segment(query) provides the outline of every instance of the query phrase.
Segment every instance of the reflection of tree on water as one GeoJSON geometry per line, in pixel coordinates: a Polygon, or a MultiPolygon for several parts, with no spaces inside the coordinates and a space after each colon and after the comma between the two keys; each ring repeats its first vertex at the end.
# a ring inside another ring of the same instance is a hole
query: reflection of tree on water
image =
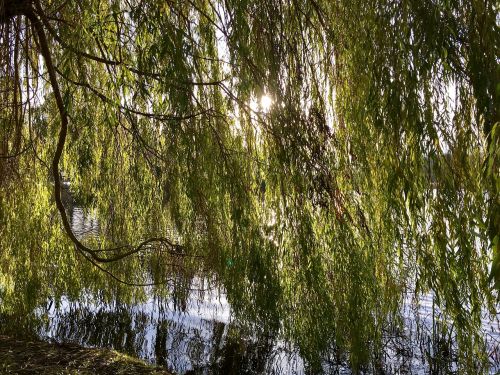
{"type": "Polygon", "coordinates": [[[273,354],[274,344],[274,340],[271,335],[267,334],[257,335],[254,340],[247,338],[242,338],[241,333],[237,326],[230,326],[224,342],[221,347],[216,346],[214,358],[215,358],[211,365],[216,373],[225,374],[234,374],[238,373],[245,374],[257,374],[266,373],[267,366],[271,363],[271,358],[273,354]]]}
{"type": "Polygon", "coordinates": [[[155,355],[157,364],[165,366],[167,365],[167,348],[166,343],[168,336],[170,325],[169,321],[164,320],[158,324],[156,330],[155,351],[155,355]]]}
{"type": "Polygon", "coordinates": [[[272,335],[257,335],[236,322],[222,321],[209,317],[219,314],[227,315],[228,306],[217,306],[217,302],[209,300],[196,302],[191,293],[189,297],[185,302],[192,312],[187,314],[175,308],[173,303],[161,304],[153,300],[141,306],[129,306],[116,301],[110,304],[88,304],[64,300],[57,310],[53,304],[48,304],[48,321],[40,326],[39,333],[63,342],[76,342],[86,346],[111,348],[155,362],[177,372],[206,369],[218,373],[262,373],[269,363],[273,347],[272,335]],[[199,316],[195,315],[198,308],[199,316]]]}

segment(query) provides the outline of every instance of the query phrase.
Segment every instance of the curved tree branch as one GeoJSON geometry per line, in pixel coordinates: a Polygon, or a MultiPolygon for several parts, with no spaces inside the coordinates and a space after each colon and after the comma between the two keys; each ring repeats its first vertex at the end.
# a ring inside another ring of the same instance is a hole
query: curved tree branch
{"type": "Polygon", "coordinates": [[[52,170],[54,181],[54,196],[57,208],[60,214],[65,232],[78,250],[85,255],[89,255],[94,262],[104,263],[108,263],[120,260],[137,253],[146,248],[151,244],[155,242],[161,244],[166,245],[170,248],[170,252],[179,255],[183,255],[179,251],[182,247],[173,243],[165,237],[156,237],[145,240],[135,247],[128,245],[110,249],[106,249],[106,252],[120,251],[126,249],[118,254],[110,257],[104,257],[99,255],[102,249],[97,250],[89,248],[80,241],[73,232],[61,197],[61,181],[59,169],[59,165],[65,145],[68,129],[68,114],[64,105],[62,97],[57,80],[55,68],[52,59],[43,25],[40,19],[32,7],[29,6],[24,9],[24,14],[31,22],[39,41],[41,53],[46,65],[50,83],[55,97],[61,123],[56,149],[52,161],[52,170]]]}
{"type": "MultiPolygon", "coordinates": [[[[47,17],[41,8],[39,2],[36,2],[37,11],[40,17],[40,21],[57,43],[63,48],[77,55],[96,62],[105,64],[109,66],[120,66],[139,76],[142,76],[154,79],[158,81],[164,81],[165,77],[161,74],[153,72],[144,71],[119,60],[114,60],[88,53],[72,46],[64,41],[58,34],[51,25],[47,17]]],[[[225,79],[203,82],[205,81],[176,81],[177,85],[192,86],[218,86],[230,77],[223,78],[225,79]]]]}

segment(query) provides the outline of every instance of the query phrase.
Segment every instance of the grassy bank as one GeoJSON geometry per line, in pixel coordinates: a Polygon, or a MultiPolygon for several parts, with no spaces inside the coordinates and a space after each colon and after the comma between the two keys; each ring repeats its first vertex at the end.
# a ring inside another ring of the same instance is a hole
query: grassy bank
{"type": "Polygon", "coordinates": [[[71,344],[58,344],[18,339],[0,335],[0,374],[96,374],[140,374],[171,375],[169,372],[149,365],[141,361],[111,350],[103,349],[91,349],[71,344]]]}

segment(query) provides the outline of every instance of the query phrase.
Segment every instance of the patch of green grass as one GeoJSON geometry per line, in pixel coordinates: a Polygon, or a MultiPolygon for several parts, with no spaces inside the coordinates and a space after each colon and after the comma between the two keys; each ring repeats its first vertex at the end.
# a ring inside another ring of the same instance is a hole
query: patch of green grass
{"type": "Polygon", "coordinates": [[[84,375],[97,374],[140,374],[172,375],[165,370],[147,364],[142,361],[108,349],[91,349],[72,344],[56,344],[37,341],[24,340],[0,335],[0,374],[72,374],[84,375]]]}

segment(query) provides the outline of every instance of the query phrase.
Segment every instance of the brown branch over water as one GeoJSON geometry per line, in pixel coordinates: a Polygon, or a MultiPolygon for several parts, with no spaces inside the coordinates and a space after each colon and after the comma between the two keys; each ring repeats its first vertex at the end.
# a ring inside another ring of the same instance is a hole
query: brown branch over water
{"type": "Polygon", "coordinates": [[[62,97],[57,80],[56,71],[49,48],[43,24],[36,13],[43,13],[39,2],[36,2],[36,12],[30,4],[23,9],[23,14],[29,19],[36,34],[39,40],[40,50],[46,65],[50,83],[55,97],[61,123],[56,149],[52,161],[52,170],[54,182],[54,196],[57,208],[60,214],[65,232],[78,250],[88,259],[99,263],[108,263],[120,260],[137,253],[146,248],[153,243],[158,243],[166,246],[170,248],[169,252],[176,255],[182,255],[182,246],[175,244],[167,238],[161,237],[154,237],[146,240],[134,247],[129,245],[106,249],[92,249],[83,244],[76,236],[73,232],[61,197],[61,181],[59,169],[59,164],[63,153],[68,131],[68,114],[64,105],[62,97]],[[120,253],[116,255],[107,257],[100,256],[101,252],[116,252],[120,253]]]}

